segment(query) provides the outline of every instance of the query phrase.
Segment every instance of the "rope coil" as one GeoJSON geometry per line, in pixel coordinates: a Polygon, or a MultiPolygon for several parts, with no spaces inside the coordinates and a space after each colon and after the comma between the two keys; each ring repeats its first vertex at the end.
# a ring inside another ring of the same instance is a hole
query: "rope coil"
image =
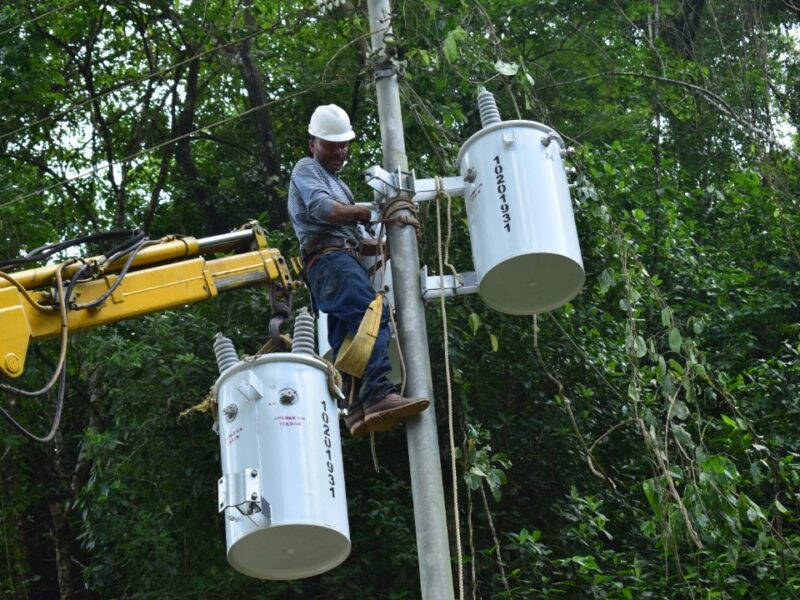
{"type": "Polygon", "coordinates": [[[417,204],[412,199],[402,196],[397,196],[388,200],[383,205],[381,211],[381,216],[378,222],[385,225],[410,225],[414,227],[419,240],[421,225],[419,219],[419,213],[417,204]],[[407,211],[412,214],[398,214],[402,211],[407,211]]]}

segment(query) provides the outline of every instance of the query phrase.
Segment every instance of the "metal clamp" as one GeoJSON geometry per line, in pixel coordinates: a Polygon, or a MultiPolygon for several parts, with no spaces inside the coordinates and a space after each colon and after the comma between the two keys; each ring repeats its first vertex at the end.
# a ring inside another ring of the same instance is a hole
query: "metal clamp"
{"type": "MultiPolygon", "coordinates": [[[[436,185],[436,178],[417,179],[414,171],[408,172],[402,171],[398,168],[395,172],[390,173],[379,166],[373,166],[364,172],[365,182],[381,196],[381,201],[398,196],[404,193],[417,202],[434,199],[439,191],[436,185]]],[[[453,197],[464,196],[464,179],[460,176],[448,176],[441,179],[443,191],[453,197]]]]}
{"type": "Polygon", "coordinates": [[[247,468],[239,472],[235,472],[224,475],[218,481],[218,512],[223,512],[229,508],[236,508],[242,515],[250,515],[260,513],[269,523],[271,519],[271,509],[269,504],[261,495],[261,481],[258,469],[252,468],[247,468]]]}
{"type": "Polygon", "coordinates": [[[388,198],[393,198],[403,194],[413,197],[415,192],[416,184],[416,179],[413,171],[409,172],[403,171],[399,168],[395,171],[391,173],[376,165],[371,167],[364,172],[364,176],[367,184],[381,195],[381,203],[388,198]]]}
{"type": "Polygon", "coordinates": [[[457,277],[453,275],[445,275],[443,278],[437,275],[428,275],[428,268],[426,264],[420,271],[420,279],[421,295],[423,300],[431,300],[442,297],[449,297],[474,294],[479,292],[477,273],[473,271],[458,273],[457,277]]]}

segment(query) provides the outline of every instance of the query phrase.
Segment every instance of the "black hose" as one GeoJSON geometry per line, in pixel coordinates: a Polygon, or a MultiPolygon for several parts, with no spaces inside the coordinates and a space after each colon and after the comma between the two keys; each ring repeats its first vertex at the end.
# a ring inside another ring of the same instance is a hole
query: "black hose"
{"type": "Polygon", "coordinates": [[[55,414],[48,434],[43,437],[37,436],[24,427],[9,413],[0,405],[0,413],[14,429],[26,437],[36,442],[45,443],[52,441],[59,426],[63,410],[66,385],[66,365],[61,370],[59,381],[55,414]]]}
{"type": "MultiPolygon", "coordinates": [[[[144,233],[137,229],[103,232],[82,237],[55,243],[46,244],[29,252],[26,256],[20,258],[0,260],[0,269],[11,266],[17,266],[42,261],[65,249],[82,244],[99,242],[113,239],[126,238],[135,238],[135,242],[143,237],[144,233]]],[[[130,244],[132,240],[128,240],[117,247],[123,247],[127,244],[130,244]]]]}

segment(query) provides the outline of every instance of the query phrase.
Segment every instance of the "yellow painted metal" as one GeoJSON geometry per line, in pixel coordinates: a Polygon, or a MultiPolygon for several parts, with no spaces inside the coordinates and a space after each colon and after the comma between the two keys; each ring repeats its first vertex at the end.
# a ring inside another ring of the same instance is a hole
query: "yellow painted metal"
{"type": "MultiPolygon", "coordinates": [[[[98,309],[70,311],[68,315],[68,331],[73,332],[92,328],[130,318],[191,304],[213,298],[220,292],[253,285],[280,282],[288,289],[294,289],[300,285],[292,279],[285,260],[277,249],[267,248],[259,250],[210,260],[199,257],[129,272],[112,295],[98,309]]],[[[42,312],[23,299],[19,291],[13,287],[0,288],[0,372],[12,377],[22,374],[29,341],[58,336],[62,325],[58,311],[42,312]]],[[[98,298],[114,284],[118,275],[110,274],[102,278],[76,285],[72,301],[76,303],[87,303],[98,298]]],[[[36,291],[31,294],[36,301],[46,304],[49,299],[49,291],[36,291]]]]}
{"type": "Polygon", "coordinates": [[[0,371],[11,377],[18,377],[24,370],[25,359],[31,336],[27,312],[24,307],[29,305],[16,288],[11,287],[0,290],[0,371]]]}
{"type": "MultiPolygon", "coordinates": [[[[177,238],[171,236],[155,244],[146,246],[141,249],[132,263],[131,268],[139,267],[196,256],[200,253],[200,245],[196,238],[189,237],[177,238]]],[[[31,290],[47,286],[52,283],[58,265],[50,265],[13,273],[13,277],[26,289],[31,290]]],[[[104,267],[104,273],[112,273],[120,271],[124,265],[125,260],[120,260],[104,267]]],[[[81,267],[81,263],[75,263],[64,268],[63,275],[65,280],[70,277],[81,267]]],[[[0,289],[12,286],[10,282],[0,279],[0,289]]],[[[100,257],[86,258],[86,262],[97,262],[100,257]]]]}

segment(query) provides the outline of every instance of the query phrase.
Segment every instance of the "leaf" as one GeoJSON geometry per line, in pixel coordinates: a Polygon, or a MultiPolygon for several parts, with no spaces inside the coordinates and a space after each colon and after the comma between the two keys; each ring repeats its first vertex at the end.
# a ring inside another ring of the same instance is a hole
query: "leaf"
{"type": "Polygon", "coordinates": [[[681,348],[682,342],[682,337],[680,333],[677,328],[670,329],[669,338],[669,345],[671,350],[676,353],[679,353],[681,348]]]}
{"type": "Polygon", "coordinates": [[[489,334],[492,350],[493,352],[497,352],[499,348],[499,341],[497,337],[492,333],[489,334]]]}
{"type": "Polygon", "coordinates": [[[776,509],[783,514],[788,514],[789,511],[787,509],[779,500],[775,499],[774,502],[776,509]]]}
{"type": "Polygon", "coordinates": [[[463,28],[459,26],[448,33],[443,46],[445,57],[450,63],[454,62],[458,57],[458,43],[466,39],[467,35],[463,28]]]}
{"type": "Polygon", "coordinates": [[[646,344],[642,336],[636,336],[634,343],[634,348],[637,358],[641,358],[645,356],[647,352],[646,344]]]}
{"type": "Polygon", "coordinates": [[[481,320],[477,313],[472,312],[469,316],[468,321],[472,330],[472,334],[475,335],[477,331],[481,324],[481,320]]]}
{"type": "Polygon", "coordinates": [[[661,319],[663,327],[670,327],[672,320],[672,311],[668,308],[664,308],[661,312],[661,319]]]}
{"type": "Polygon", "coordinates": [[[663,378],[667,372],[667,368],[665,360],[663,356],[659,354],[658,359],[658,371],[659,377],[663,378]]]}
{"type": "Polygon", "coordinates": [[[689,415],[689,410],[685,403],[679,400],[674,403],[672,411],[672,415],[676,418],[680,420],[685,420],[689,415]]]}
{"type": "Polygon", "coordinates": [[[679,375],[683,375],[685,371],[682,365],[679,363],[674,359],[670,358],[668,361],[670,366],[674,371],[676,373],[679,375]]]}
{"type": "Polygon", "coordinates": [[[702,364],[698,363],[693,363],[692,368],[699,377],[704,380],[709,380],[709,378],[705,368],[702,364]]]}
{"type": "Polygon", "coordinates": [[[535,86],[535,82],[532,76],[526,72],[525,75],[526,78],[531,87],[533,87],[535,86]]]}
{"type": "Polygon", "coordinates": [[[599,278],[599,285],[600,291],[603,295],[614,285],[615,279],[612,271],[608,269],[604,269],[601,274],[599,278]]]}
{"type": "Polygon", "coordinates": [[[494,65],[496,71],[501,74],[507,76],[511,76],[516,75],[519,70],[519,65],[515,63],[508,63],[498,60],[497,60],[494,65]]]}

